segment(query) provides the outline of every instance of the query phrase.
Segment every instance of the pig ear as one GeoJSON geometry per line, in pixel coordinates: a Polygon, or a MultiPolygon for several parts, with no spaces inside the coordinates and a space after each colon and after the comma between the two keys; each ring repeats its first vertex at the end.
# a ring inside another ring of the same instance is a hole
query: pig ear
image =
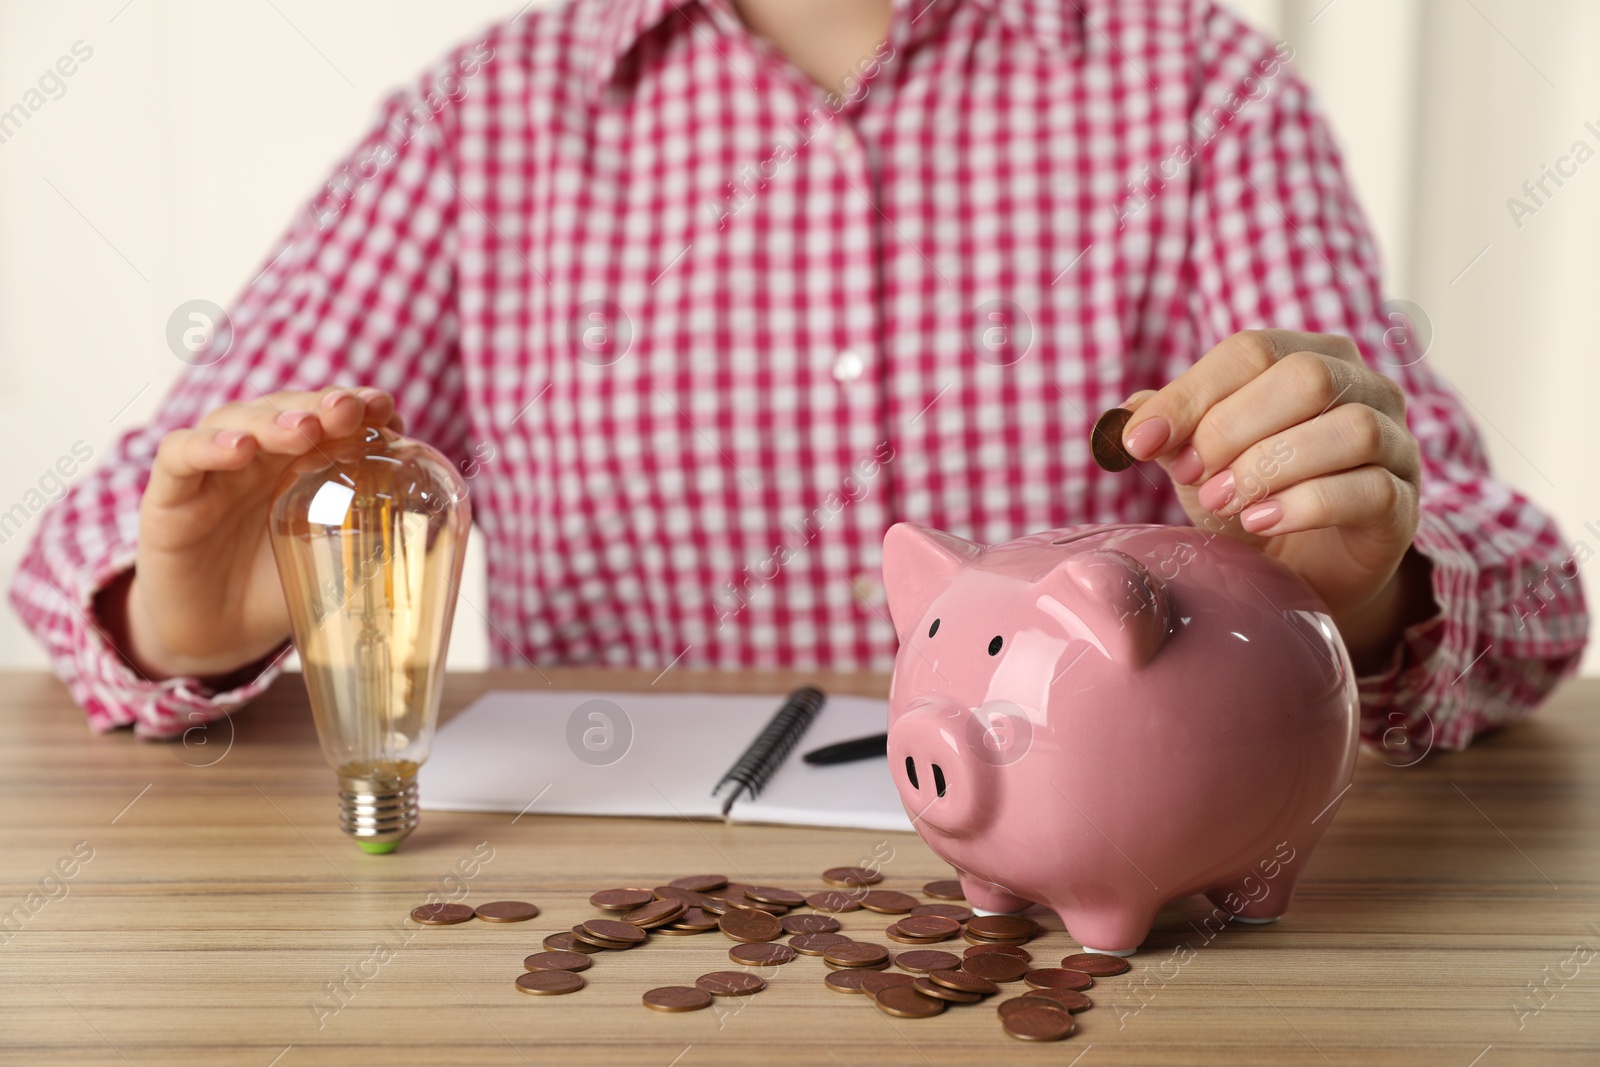
{"type": "Polygon", "coordinates": [[[890,527],[884,539],[882,571],[891,617],[901,638],[905,638],[908,629],[919,621],[935,597],[946,588],[956,574],[976,560],[983,547],[953,535],[902,522],[890,527]]]}
{"type": "Polygon", "coordinates": [[[1171,608],[1166,588],[1141,562],[1118,550],[1101,549],[1070,555],[1039,582],[1040,607],[1067,626],[1070,632],[1093,643],[1113,662],[1132,668],[1141,667],[1152,659],[1171,631],[1171,608]]]}

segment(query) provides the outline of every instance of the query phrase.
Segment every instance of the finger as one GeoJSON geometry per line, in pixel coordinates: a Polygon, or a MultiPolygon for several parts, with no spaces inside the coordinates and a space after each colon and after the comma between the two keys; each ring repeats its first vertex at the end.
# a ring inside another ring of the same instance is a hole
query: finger
{"type": "Polygon", "coordinates": [[[161,440],[152,468],[152,475],[143,496],[153,506],[175,506],[189,499],[198,492],[207,472],[243,469],[254,459],[259,449],[258,442],[242,430],[198,428],[172,431],[161,440]]]}
{"type": "Polygon", "coordinates": [[[298,456],[316,446],[325,436],[318,413],[301,407],[282,407],[266,404],[237,404],[218,409],[203,419],[198,429],[213,430],[238,430],[254,438],[262,451],[268,454],[298,456]]]}
{"type": "Polygon", "coordinates": [[[1124,429],[1123,444],[1137,459],[1146,460],[1173,450],[1187,442],[1202,419],[1212,406],[1264,373],[1280,359],[1294,351],[1318,352],[1347,361],[1360,360],[1359,352],[1350,340],[1332,335],[1276,330],[1254,330],[1238,333],[1226,339],[1145,402],[1124,429]]]}
{"type": "Polygon", "coordinates": [[[1222,517],[1233,516],[1250,503],[1304,481],[1368,465],[1383,467],[1414,486],[1420,483],[1420,454],[1415,438],[1386,415],[1364,405],[1342,405],[1247,448],[1234,461],[1199,486],[1197,498],[1201,506],[1222,517]]]}
{"type": "Polygon", "coordinates": [[[1303,481],[1246,507],[1239,515],[1241,525],[1249,532],[1268,537],[1325,528],[1414,529],[1417,504],[1417,488],[1383,467],[1371,465],[1303,481]]]}

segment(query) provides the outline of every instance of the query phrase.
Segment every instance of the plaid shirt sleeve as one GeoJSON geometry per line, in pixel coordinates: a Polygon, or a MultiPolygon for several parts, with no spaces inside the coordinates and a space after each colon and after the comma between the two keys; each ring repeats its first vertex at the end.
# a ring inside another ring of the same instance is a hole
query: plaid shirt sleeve
{"type": "Polygon", "coordinates": [[[371,131],[310,201],[260,274],[246,288],[231,311],[232,341],[224,352],[202,352],[180,378],[149,423],[122,436],[106,459],[42,517],[10,588],[11,603],[45,646],[55,668],[97,732],[132,723],[140,737],[173,737],[239,707],[262,690],[278,672],[278,660],[238,687],[216,693],[191,676],[151,682],[134,671],[110,643],[92,614],[95,595],[134,563],[139,504],[158,445],[168,431],[193,425],[212,408],[281,391],[372,385],[392,391],[412,433],[457,458],[464,450],[462,377],[456,357],[453,262],[457,192],[442,148],[449,134],[455,94],[470,90],[470,79],[453,78],[441,86],[437,70],[414,90],[389,99],[371,131]]]}
{"type": "Polygon", "coordinates": [[[1491,472],[1480,439],[1457,394],[1418,349],[1421,343],[1405,314],[1382,303],[1377,249],[1342,172],[1339,150],[1311,95],[1277,50],[1220,11],[1210,33],[1216,63],[1233,74],[1207,83],[1235,87],[1236,95],[1199,99],[1197,122],[1233,116],[1198,155],[1192,220],[1195,284],[1191,310],[1203,351],[1236,331],[1267,326],[1343,335],[1355,339],[1367,364],[1397,381],[1407,394],[1407,425],[1421,445],[1421,515],[1413,547],[1430,561],[1438,614],[1407,629],[1384,670],[1358,680],[1363,741],[1398,754],[1464,748],[1475,735],[1529,715],[1556,684],[1575,671],[1587,634],[1586,607],[1574,563],[1550,517],[1491,472]]]}

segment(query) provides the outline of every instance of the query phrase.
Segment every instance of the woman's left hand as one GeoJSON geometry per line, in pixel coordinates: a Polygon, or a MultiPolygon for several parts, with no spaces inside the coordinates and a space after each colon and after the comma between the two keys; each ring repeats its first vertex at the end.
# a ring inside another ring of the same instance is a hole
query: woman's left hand
{"type": "Polygon", "coordinates": [[[1406,423],[1404,393],[1394,381],[1366,366],[1352,340],[1340,336],[1259,329],[1233,334],[1161,390],[1140,392],[1123,404],[1134,411],[1122,439],[1137,460],[1154,459],[1169,475],[1194,525],[1254,544],[1298,573],[1327,603],[1359,666],[1391,649],[1403,626],[1436,610],[1427,591],[1427,561],[1411,549],[1419,514],[1420,450],[1406,423]]]}

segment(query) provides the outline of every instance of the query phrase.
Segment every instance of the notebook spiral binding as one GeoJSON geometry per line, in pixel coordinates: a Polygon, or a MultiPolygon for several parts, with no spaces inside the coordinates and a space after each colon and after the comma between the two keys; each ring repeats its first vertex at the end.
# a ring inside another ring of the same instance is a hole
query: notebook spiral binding
{"type": "Polygon", "coordinates": [[[805,686],[793,691],[783,706],[750,745],[740,759],[723,777],[712,791],[714,795],[730,782],[737,782],[754,799],[770,778],[784,762],[826,701],[825,693],[815,687],[805,686]]]}

